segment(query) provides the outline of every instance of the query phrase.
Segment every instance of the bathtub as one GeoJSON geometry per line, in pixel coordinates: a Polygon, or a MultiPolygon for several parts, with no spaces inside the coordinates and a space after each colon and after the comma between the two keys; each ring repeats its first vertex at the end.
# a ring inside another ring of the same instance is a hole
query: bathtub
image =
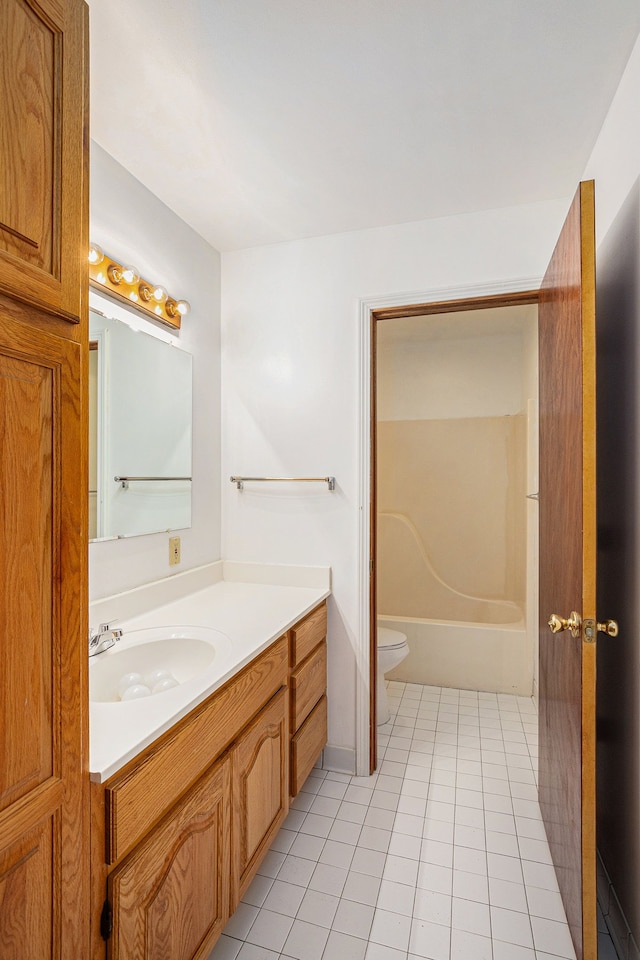
{"type": "Polygon", "coordinates": [[[513,621],[490,623],[424,619],[395,616],[378,615],[378,625],[406,633],[410,652],[400,665],[386,675],[388,679],[430,685],[527,696],[532,696],[533,674],[533,649],[528,641],[522,612],[516,604],[500,604],[500,619],[505,618],[513,621]]]}

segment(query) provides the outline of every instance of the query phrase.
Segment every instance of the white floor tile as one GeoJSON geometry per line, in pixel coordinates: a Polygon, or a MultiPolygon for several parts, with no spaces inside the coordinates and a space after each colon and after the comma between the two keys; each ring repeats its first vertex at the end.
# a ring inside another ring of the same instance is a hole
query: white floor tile
{"type": "Polygon", "coordinates": [[[258,914],[245,939],[249,942],[275,951],[281,951],[293,925],[293,918],[263,909],[258,914]]]}
{"type": "Polygon", "coordinates": [[[376,909],[369,937],[373,942],[404,951],[408,949],[411,926],[411,918],[380,909],[376,909]]]}
{"type": "Polygon", "coordinates": [[[451,930],[451,960],[492,960],[492,943],[490,938],[457,929],[451,930]]]}
{"type": "Polygon", "coordinates": [[[491,920],[492,932],[494,939],[530,948],[534,946],[529,916],[525,913],[491,906],[491,920]]]}
{"type": "Polygon", "coordinates": [[[470,873],[458,870],[455,870],[453,874],[453,896],[466,900],[471,900],[489,904],[489,890],[487,877],[482,874],[470,873]]]}
{"type": "MultiPolygon", "coordinates": [[[[315,861],[299,857],[289,854],[285,858],[277,875],[278,879],[290,883],[297,884],[304,887],[307,887],[316,865],[315,861]]],[[[262,878],[258,875],[253,882],[262,878]]],[[[263,904],[255,904],[260,906],[263,904]]]]}
{"type": "Polygon", "coordinates": [[[365,960],[406,960],[407,956],[406,951],[397,950],[377,943],[369,943],[367,949],[365,960]]]}
{"type": "Polygon", "coordinates": [[[367,940],[356,938],[340,932],[332,930],[329,935],[323,956],[324,960],[364,960],[367,947],[367,940]]]}
{"type": "Polygon", "coordinates": [[[301,920],[295,920],[284,946],[284,953],[293,960],[321,960],[329,934],[329,930],[301,920]]]}
{"type": "Polygon", "coordinates": [[[273,884],[264,902],[263,906],[265,909],[284,914],[291,917],[295,917],[299,908],[305,893],[305,889],[300,886],[284,882],[276,879],[273,884]]]}
{"type": "Polygon", "coordinates": [[[309,889],[311,889],[334,895],[341,895],[344,886],[346,881],[348,871],[344,868],[318,863],[309,884],[309,889]]]}
{"type": "Polygon", "coordinates": [[[339,897],[313,890],[307,890],[297,913],[296,918],[302,920],[330,929],[332,925],[340,900],[339,897]]]}
{"type": "Polygon", "coordinates": [[[452,910],[451,925],[453,930],[460,930],[482,936],[490,937],[491,933],[490,913],[488,904],[465,900],[454,897],[452,903],[452,910]]]}
{"type": "Polygon", "coordinates": [[[575,953],[567,924],[532,916],[531,921],[535,947],[537,951],[544,951],[569,960],[575,960],[575,953]]]}
{"type": "Polygon", "coordinates": [[[375,907],[353,901],[342,899],[339,905],[332,925],[333,929],[357,938],[368,939],[375,911],[375,907]]]}
{"type": "Polygon", "coordinates": [[[408,916],[413,916],[414,900],[422,891],[416,890],[414,886],[383,879],[379,889],[379,893],[376,906],[381,909],[408,916]]]}
{"type": "Polygon", "coordinates": [[[355,845],[339,842],[334,840],[328,839],[324,846],[318,862],[348,869],[355,853],[355,845]]]}
{"type": "MultiPolygon", "coordinates": [[[[574,955],[539,810],[536,789],[537,717],[533,703],[526,698],[392,682],[389,686],[392,721],[378,730],[380,769],[371,777],[355,777],[314,768],[253,881],[210,956],[210,960],[559,960],[573,960],[574,955]]],[[[601,960],[608,960],[611,941],[602,931],[601,960]]]]}
{"type": "Polygon", "coordinates": [[[342,898],[374,906],[376,905],[381,883],[381,879],[377,877],[351,871],[348,875],[345,885],[342,892],[342,898]]]}

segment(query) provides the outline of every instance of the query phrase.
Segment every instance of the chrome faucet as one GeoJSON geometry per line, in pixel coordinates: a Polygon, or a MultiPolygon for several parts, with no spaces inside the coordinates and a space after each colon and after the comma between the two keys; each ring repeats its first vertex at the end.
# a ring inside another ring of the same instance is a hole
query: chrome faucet
{"type": "Polygon", "coordinates": [[[94,633],[90,627],[89,638],[89,657],[94,656],[106,650],[115,645],[122,635],[122,629],[112,627],[113,621],[110,623],[100,623],[97,632],[94,633]]]}

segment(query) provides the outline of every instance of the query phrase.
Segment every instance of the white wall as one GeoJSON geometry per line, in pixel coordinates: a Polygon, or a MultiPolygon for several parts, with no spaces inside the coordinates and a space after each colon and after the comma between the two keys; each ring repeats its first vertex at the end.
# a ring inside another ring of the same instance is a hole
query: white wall
{"type": "Polygon", "coordinates": [[[90,229],[91,239],[101,245],[106,252],[136,266],[144,278],[164,284],[173,295],[189,300],[192,310],[184,319],[179,333],[170,333],[166,339],[174,339],[193,355],[193,451],[192,528],[181,532],[181,565],[168,567],[168,534],[156,534],[91,544],[89,550],[90,562],[90,598],[95,599],[197,566],[220,558],[220,329],[219,306],[220,284],[220,258],[218,253],[94,142],[91,151],[91,174],[90,229]]]}
{"type": "Polygon", "coordinates": [[[598,883],[604,911],[619,940],[620,955],[635,960],[640,957],[640,598],[638,586],[640,580],[640,398],[638,392],[640,357],[640,130],[637,113],[640,96],[640,40],[635,47],[584,174],[596,180],[597,278],[598,518],[598,617],[618,619],[620,631],[618,638],[601,637],[598,642],[597,712],[598,716],[597,771],[598,847],[613,887],[598,883]]]}
{"type": "Polygon", "coordinates": [[[568,207],[567,199],[550,202],[225,253],[222,260],[223,412],[223,554],[230,559],[332,565],[333,585],[329,625],[329,744],[353,753],[356,735],[355,705],[356,669],[354,647],[359,637],[359,519],[367,504],[359,504],[359,300],[408,293],[542,276],[568,207]],[[231,473],[258,475],[336,475],[336,493],[300,487],[290,490],[264,485],[240,492],[226,480],[231,473]]]}

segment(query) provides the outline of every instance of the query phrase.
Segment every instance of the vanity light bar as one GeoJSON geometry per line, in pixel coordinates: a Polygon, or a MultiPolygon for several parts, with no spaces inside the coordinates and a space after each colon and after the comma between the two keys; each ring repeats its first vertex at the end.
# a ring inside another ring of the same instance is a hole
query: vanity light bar
{"type": "Polygon", "coordinates": [[[178,300],[168,295],[164,287],[141,278],[135,267],[122,264],[106,255],[97,244],[91,243],[88,254],[90,282],[95,286],[124,301],[130,306],[176,329],[180,329],[182,317],[190,311],[190,306],[187,300],[178,300]]]}

